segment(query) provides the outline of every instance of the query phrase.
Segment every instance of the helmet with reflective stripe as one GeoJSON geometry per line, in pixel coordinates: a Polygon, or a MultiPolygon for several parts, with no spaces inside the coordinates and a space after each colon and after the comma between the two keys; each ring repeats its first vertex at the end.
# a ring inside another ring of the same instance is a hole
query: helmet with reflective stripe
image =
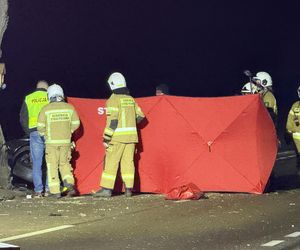
{"type": "Polygon", "coordinates": [[[51,84],[53,85],[49,86],[47,91],[48,93],[48,99],[50,100],[52,98],[56,97],[60,97],[64,98],[64,94],[63,90],[61,86],[57,84],[51,84]]]}
{"type": "Polygon", "coordinates": [[[241,90],[241,94],[245,95],[248,94],[254,94],[258,93],[258,87],[253,83],[248,82],[248,83],[245,84],[241,90]]]}
{"type": "Polygon", "coordinates": [[[254,78],[253,76],[253,81],[254,79],[257,83],[257,84],[262,86],[263,88],[272,87],[272,80],[271,75],[266,72],[258,72],[254,78]]]}
{"type": "Polygon", "coordinates": [[[126,87],[126,82],[125,78],[122,74],[118,72],[113,72],[115,73],[112,73],[108,79],[108,81],[107,81],[109,85],[111,90],[113,90],[121,88],[126,87]]]}

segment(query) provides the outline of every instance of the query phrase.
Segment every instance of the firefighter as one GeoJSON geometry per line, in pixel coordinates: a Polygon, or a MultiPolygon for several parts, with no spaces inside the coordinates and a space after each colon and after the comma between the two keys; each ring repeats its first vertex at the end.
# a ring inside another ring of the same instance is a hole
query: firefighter
{"type": "Polygon", "coordinates": [[[275,127],[277,127],[277,115],[278,113],[276,100],[272,92],[272,79],[270,75],[266,72],[258,72],[255,77],[252,78],[255,83],[257,84],[259,91],[259,93],[265,106],[269,112],[270,115],[274,123],[275,127]]]}
{"type": "MultiPolygon", "coordinates": [[[[298,94],[299,100],[294,103],[289,111],[286,125],[287,139],[292,138],[294,142],[298,159],[298,169],[300,170],[299,158],[300,148],[300,87],[299,85],[297,92],[298,90],[298,94]]],[[[290,141],[286,139],[288,143],[290,141]]]]}
{"type": "Polygon", "coordinates": [[[71,158],[71,145],[72,147],[71,138],[72,134],[80,125],[80,121],[77,113],[73,106],[65,102],[63,90],[60,85],[54,84],[48,87],[48,96],[50,103],[44,107],[39,114],[37,127],[40,134],[45,138],[47,171],[48,175],[48,183],[51,197],[57,198],[61,198],[60,182],[59,173],[61,177],[64,185],[63,192],[70,195],[75,194],[74,185],[74,179],[70,162],[71,158]]]}
{"type": "Polygon", "coordinates": [[[106,152],[104,168],[101,179],[100,187],[103,187],[93,195],[96,197],[110,197],[112,194],[118,169],[120,163],[121,171],[121,175],[122,179],[125,184],[125,195],[128,197],[132,196],[132,190],[134,183],[134,177],[135,173],[134,164],[134,159],[135,147],[138,142],[137,124],[145,117],[141,109],[129,93],[124,76],[120,73],[116,72],[111,74],[108,81],[112,94],[106,103],[107,113],[106,127],[105,127],[103,135],[103,142],[106,152]]]}
{"type": "Polygon", "coordinates": [[[44,185],[42,175],[42,167],[44,155],[44,150],[45,148],[43,138],[39,134],[37,130],[37,122],[39,113],[43,107],[49,103],[47,95],[48,82],[44,81],[38,81],[36,86],[36,90],[26,96],[23,102],[20,113],[20,122],[23,129],[26,135],[29,136],[30,142],[30,153],[32,164],[32,170],[34,189],[34,193],[33,197],[39,198],[43,196],[48,190],[47,184],[44,185]]]}

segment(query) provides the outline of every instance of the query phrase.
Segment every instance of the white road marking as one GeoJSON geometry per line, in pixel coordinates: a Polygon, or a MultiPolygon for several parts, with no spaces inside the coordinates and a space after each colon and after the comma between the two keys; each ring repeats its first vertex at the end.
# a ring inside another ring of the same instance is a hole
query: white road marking
{"type": "Polygon", "coordinates": [[[4,242],[19,239],[33,236],[47,233],[64,229],[72,227],[74,227],[74,225],[63,225],[61,226],[55,227],[47,229],[34,232],[28,233],[23,234],[9,237],[0,239],[0,242],[4,242]]]}
{"type": "Polygon", "coordinates": [[[300,236],[300,232],[294,232],[294,233],[284,236],[286,237],[296,237],[300,236]]]}
{"type": "Polygon", "coordinates": [[[283,240],[273,240],[269,242],[261,245],[261,246],[272,247],[281,243],[285,241],[283,240]]]}
{"type": "Polygon", "coordinates": [[[8,248],[8,247],[14,249],[12,248],[16,248],[20,249],[20,247],[18,246],[5,243],[0,243],[0,249],[3,248],[9,249],[8,248]]]}

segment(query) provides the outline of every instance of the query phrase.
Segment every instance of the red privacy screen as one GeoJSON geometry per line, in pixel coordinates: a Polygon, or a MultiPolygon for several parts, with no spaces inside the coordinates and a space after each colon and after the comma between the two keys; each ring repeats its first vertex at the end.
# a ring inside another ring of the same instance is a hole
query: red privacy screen
{"type": "MultiPolygon", "coordinates": [[[[190,183],[194,183],[203,191],[237,192],[262,193],[270,175],[277,154],[277,140],[274,126],[268,113],[258,95],[211,98],[197,98],[166,96],[159,96],[136,99],[147,118],[139,126],[140,130],[140,141],[135,158],[136,174],[134,191],[157,193],[166,193],[173,188],[190,183]]],[[[102,143],[102,135],[105,124],[105,100],[73,98],[68,98],[69,103],[73,104],[78,112],[82,124],[80,129],[76,131],[75,138],[77,147],[73,157],[73,166],[78,190],[82,195],[98,190],[103,166],[104,150],[102,143]]],[[[120,180],[116,184],[116,189],[121,189],[120,180]]]]}

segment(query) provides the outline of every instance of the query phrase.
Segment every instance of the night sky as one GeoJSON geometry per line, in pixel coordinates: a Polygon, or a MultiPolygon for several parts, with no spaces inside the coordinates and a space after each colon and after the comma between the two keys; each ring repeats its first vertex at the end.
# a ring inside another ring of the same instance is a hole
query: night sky
{"type": "Polygon", "coordinates": [[[168,84],[172,95],[203,97],[227,96],[237,94],[247,79],[243,74],[243,69],[249,69],[254,72],[267,71],[272,75],[275,94],[278,102],[281,124],[285,122],[287,110],[293,101],[297,101],[297,89],[300,84],[300,27],[299,14],[300,6],[294,1],[258,1],[207,1],[133,0],[129,1],[79,0],[53,0],[49,1],[33,0],[10,0],[9,5],[9,21],[2,45],[3,55],[1,61],[6,63],[7,70],[6,81],[8,88],[0,94],[1,123],[7,139],[22,137],[22,132],[18,119],[19,112],[24,96],[35,87],[37,80],[43,79],[52,82],[61,83],[67,96],[91,98],[108,98],[110,93],[106,81],[111,72],[118,71],[123,73],[133,96],[138,97],[154,95],[156,85],[163,83],[168,84]]]}

